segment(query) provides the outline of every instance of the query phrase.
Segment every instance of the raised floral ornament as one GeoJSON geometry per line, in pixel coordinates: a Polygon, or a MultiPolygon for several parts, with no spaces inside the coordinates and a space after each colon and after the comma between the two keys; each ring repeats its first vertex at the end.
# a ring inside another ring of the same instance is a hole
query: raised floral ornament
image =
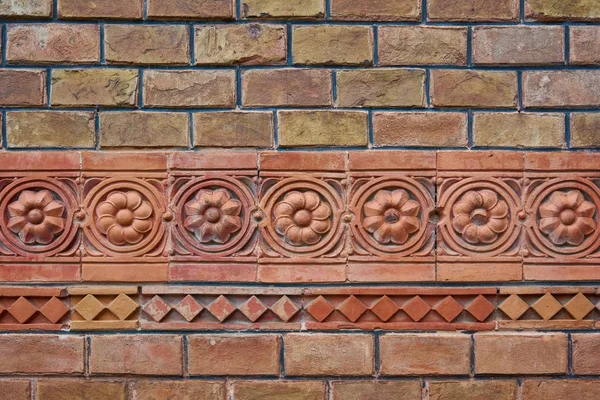
{"type": "Polygon", "coordinates": [[[232,198],[229,192],[223,189],[218,189],[214,190],[201,190],[195,195],[193,199],[185,204],[185,220],[183,224],[186,229],[194,234],[198,241],[202,243],[208,243],[212,241],[219,244],[226,243],[233,234],[241,229],[242,224],[240,216],[242,208],[241,202],[232,198]]]}
{"type": "Polygon", "coordinates": [[[152,207],[149,201],[143,199],[141,194],[136,191],[132,190],[126,192],[114,191],[109,194],[104,202],[100,203],[96,209],[96,213],[97,217],[96,226],[100,232],[106,235],[109,242],[115,245],[138,244],[152,228],[153,224],[151,217],[153,213],[152,207]]]}
{"type": "Polygon", "coordinates": [[[573,190],[566,193],[558,191],[553,192],[549,199],[540,206],[539,211],[541,218],[539,224],[539,229],[548,236],[553,243],[557,245],[562,245],[566,243],[573,245],[579,245],[584,241],[585,237],[595,230],[596,224],[593,217],[597,209],[594,204],[586,200],[581,192],[577,190],[573,190]]]}
{"type": "Polygon", "coordinates": [[[275,220],[275,228],[278,233],[283,236],[286,242],[294,246],[313,245],[317,243],[321,240],[322,236],[329,232],[331,225],[330,217],[332,212],[330,206],[321,200],[319,196],[316,192],[312,191],[301,192],[297,191],[293,191],[286,194],[283,200],[276,204],[273,212],[275,220]]]}
{"type": "Polygon", "coordinates": [[[21,241],[26,244],[39,244],[46,245],[52,242],[56,235],[60,234],[64,229],[64,204],[54,198],[50,191],[44,189],[36,192],[28,190],[21,192],[17,200],[11,203],[8,207],[8,214],[10,218],[7,224],[8,229],[12,232],[18,235],[21,241]]]}
{"type": "Polygon", "coordinates": [[[409,235],[419,230],[420,224],[418,217],[420,206],[416,201],[410,199],[406,190],[401,189],[397,189],[392,191],[386,190],[379,190],[375,195],[373,200],[366,203],[363,208],[365,218],[363,222],[363,226],[368,232],[372,233],[375,239],[382,244],[386,244],[391,242],[395,244],[403,244],[408,240],[409,235]]]}

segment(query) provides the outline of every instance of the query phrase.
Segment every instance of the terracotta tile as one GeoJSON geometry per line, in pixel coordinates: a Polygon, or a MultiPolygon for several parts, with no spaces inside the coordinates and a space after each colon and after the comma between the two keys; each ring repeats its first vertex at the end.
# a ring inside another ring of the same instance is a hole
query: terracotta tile
{"type": "Polygon", "coordinates": [[[266,171],[272,170],[277,171],[344,171],[346,168],[346,162],[347,154],[342,152],[292,152],[288,153],[264,152],[260,154],[260,169],[266,171]]]}
{"type": "Polygon", "coordinates": [[[167,155],[158,153],[143,153],[139,152],[135,153],[131,152],[123,153],[89,152],[83,152],[81,156],[82,158],[82,169],[86,171],[166,171],[167,167],[167,155]]]}
{"type": "Polygon", "coordinates": [[[181,170],[235,170],[248,169],[255,170],[258,166],[258,155],[254,152],[214,152],[191,153],[187,152],[181,153],[171,153],[169,157],[169,168],[181,170]]]}
{"type": "Polygon", "coordinates": [[[408,151],[370,151],[364,152],[349,152],[349,166],[350,170],[355,171],[384,170],[427,170],[436,169],[436,152],[408,151]]]}
{"type": "Polygon", "coordinates": [[[437,168],[442,171],[464,170],[475,171],[495,171],[499,170],[506,171],[522,171],[524,167],[523,153],[515,152],[484,152],[478,151],[462,152],[442,151],[437,153],[437,168]]]}

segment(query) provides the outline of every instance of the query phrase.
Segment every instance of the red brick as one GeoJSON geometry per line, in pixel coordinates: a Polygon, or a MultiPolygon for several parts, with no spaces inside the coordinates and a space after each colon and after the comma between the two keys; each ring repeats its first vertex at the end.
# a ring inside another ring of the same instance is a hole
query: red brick
{"type": "Polygon", "coordinates": [[[143,0],[130,0],[126,1],[116,0],[58,0],[58,14],[61,19],[107,18],[112,19],[141,19],[143,15],[143,0]]]}
{"type": "Polygon", "coordinates": [[[186,19],[232,19],[234,16],[234,1],[230,0],[148,0],[148,15],[149,19],[163,19],[167,18],[186,19]]]}
{"type": "Polygon", "coordinates": [[[523,103],[526,108],[588,108],[600,106],[600,75],[597,71],[587,70],[570,70],[568,71],[535,71],[523,73],[523,103]]]}
{"type": "Polygon", "coordinates": [[[407,334],[403,335],[384,335],[380,339],[381,375],[465,375],[470,373],[470,349],[471,343],[470,336],[462,334],[407,334]]]}
{"type": "Polygon", "coordinates": [[[0,360],[0,373],[9,374],[20,373],[29,374],[33,373],[60,374],[80,374],[84,372],[84,338],[76,336],[42,335],[1,335],[0,340],[0,346],[3,350],[3,356],[0,360]]]}
{"type": "Polygon", "coordinates": [[[36,265],[26,264],[22,265],[14,264],[4,265],[0,264],[0,281],[5,282],[22,282],[26,283],[45,282],[76,282],[80,281],[80,269],[79,265],[71,264],[60,265],[56,264],[44,265],[40,264],[36,265]]]}
{"type": "Polygon", "coordinates": [[[168,264],[135,264],[134,266],[115,263],[116,264],[83,264],[82,269],[82,280],[88,282],[166,282],[168,279],[168,264]]]}
{"type": "Polygon", "coordinates": [[[448,21],[475,22],[516,21],[519,19],[519,4],[518,0],[463,0],[459,1],[453,0],[429,0],[428,5],[428,20],[439,22],[448,21]]]}
{"type": "Polygon", "coordinates": [[[567,336],[562,333],[522,333],[492,334],[475,334],[475,374],[515,375],[544,374],[563,374],[567,372],[567,336]]]}
{"type": "Polygon", "coordinates": [[[594,26],[572,26],[570,29],[570,58],[569,60],[571,64],[588,65],[595,65],[600,64],[600,52],[597,51],[600,47],[600,27],[594,26]]]}
{"type": "Polygon", "coordinates": [[[273,152],[262,152],[260,155],[260,165],[262,170],[281,171],[313,171],[317,170],[330,171],[345,171],[346,159],[345,153],[341,152],[295,152],[291,153],[273,152]]]}
{"type": "Polygon", "coordinates": [[[258,267],[255,265],[211,265],[189,264],[172,264],[169,268],[169,282],[187,281],[192,282],[196,281],[203,282],[253,282],[257,281],[257,273],[258,267]]]}
{"type": "Polygon", "coordinates": [[[117,375],[124,374],[147,375],[183,375],[183,364],[182,353],[183,345],[181,336],[167,335],[112,335],[108,336],[91,336],[90,373],[95,374],[113,374],[117,375]]]}
{"type": "Polygon", "coordinates": [[[118,153],[87,152],[81,152],[81,168],[86,171],[121,171],[125,170],[144,171],[167,171],[167,155],[159,153],[122,152],[118,153]]]}
{"type": "Polygon", "coordinates": [[[30,400],[31,393],[30,388],[30,382],[25,380],[8,380],[4,381],[0,381],[0,400],[30,400]]]}
{"type": "Polygon", "coordinates": [[[414,264],[416,265],[376,264],[350,263],[347,268],[348,278],[349,282],[372,282],[376,283],[385,282],[423,282],[435,280],[435,267],[433,264],[427,265],[414,264]]]}
{"type": "Polygon", "coordinates": [[[258,281],[265,283],[308,283],[331,282],[344,282],[346,279],[346,272],[345,265],[260,265],[258,272],[258,281]]]}
{"type": "Polygon", "coordinates": [[[451,171],[456,170],[461,171],[468,170],[475,171],[498,170],[522,171],[524,164],[524,157],[522,153],[516,152],[502,152],[482,151],[460,152],[450,151],[448,152],[438,152],[437,157],[438,169],[444,171],[451,171]]]}
{"type": "Polygon", "coordinates": [[[475,282],[496,281],[500,282],[509,281],[519,281],[523,279],[523,268],[520,263],[495,263],[490,265],[475,263],[471,264],[465,263],[440,263],[436,264],[437,277],[437,281],[448,282],[475,282]]]}
{"type": "Polygon", "coordinates": [[[366,21],[420,21],[421,17],[421,2],[418,0],[333,0],[331,3],[331,16],[333,20],[366,21]]]}
{"type": "Polygon", "coordinates": [[[359,334],[337,334],[333,335],[321,334],[287,334],[284,338],[284,349],[285,369],[287,376],[335,376],[350,375],[354,376],[365,375],[372,375],[374,371],[374,340],[372,336],[359,334]]]}
{"type": "Polygon", "coordinates": [[[205,151],[201,153],[180,153],[176,152],[170,154],[169,161],[169,169],[194,170],[256,170],[258,167],[258,156],[256,152],[231,152],[209,151],[205,151]]]}
{"type": "Polygon", "coordinates": [[[277,335],[196,335],[188,337],[188,352],[189,362],[188,371],[192,375],[279,375],[280,371],[280,362],[279,364],[281,338],[277,335]]]}
{"type": "Polygon", "coordinates": [[[37,400],[74,400],[78,399],[95,400],[126,400],[126,386],[124,382],[95,381],[83,380],[42,380],[37,382],[37,400]]]}
{"type": "MultiPolygon", "coordinates": [[[[594,153],[571,153],[567,152],[553,153],[542,153],[528,152],[524,154],[525,170],[532,170],[555,171],[563,171],[570,169],[578,171],[585,170],[597,170],[600,160],[600,154],[594,153]]],[[[575,265],[570,265],[575,269],[578,267],[575,265]]],[[[588,267],[593,268],[593,266],[588,267]]]]}
{"type": "Polygon", "coordinates": [[[0,69],[0,106],[17,106],[21,107],[34,106],[41,106],[46,104],[46,72],[38,70],[16,70],[0,69]]]}
{"type": "Polygon", "coordinates": [[[415,152],[408,150],[403,151],[387,151],[384,153],[373,151],[368,152],[362,151],[353,151],[349,153],[349,168],[354,171],[387,170],[435,170],[436,166],[436,152],[432,151],[415,152]],[[380,157],[383,153],[387,157],[380,157]]]}
{"type": "Polygon", "coordinates": [[[236,400],[326,400],[326,387],[324,382],[302,381],[297,382],[289,381],[233,381],[233,397],[236,400]]]}
{"type": "Polygon", "coordinates": [[[17,18],[48,18],[52,16],[52,0],[39,0],[34,2],[30,1],[3,1],[0,5],[0,17],[17,18]]]}
{"type": "Polygon", "coordinates": [[[437,107],[461,107],[484,108],[517,108],[517,75],[513,72],[482,71],[466,70],[432,70],[431,75],[432,104],[437,107]]]}
{"type": "Polygon", "coordinates": [[[155,381],[141,380],[133,383],[131,390],[132,399],[137,400],[164,400],[168,399],[187,400],[224,400],[226,393],[224,382],[196,381],[167,381],[163,380],[155,381]]]}
{"type": "Polygon", "coordinates": [[[490,381],[429,381],[429,399],[433,400],[515,400],[517,395],[517,385],[515,381],[488,380],[490,381]]]}
{"type": "Polygon", "coordinates": [[[340,381],[333,381],[331,390],[333,395],[332,400],[421,400],[421,385],[419,381],[386,382],[382,381],[376,382],[362,381],[364,382],[340,381]]]}
{"type": "Polygon", "coordinates": [[[596,400],[600,391],[600,381],[574,380],[550,380],[546,381],[540,380],[527,380],[523,382],[522,396],[522,400],[569,400],[573,399],[582,400],[596,400]]]}
{"type": "Polygon", "coordinates": [[[573,334],[572,339],[573,343],[572,347],[573,371],[575,375],[600,375],[600,361],[597,356],[598,352],[600,349],[600,337],[596,335],[586,334],[573,334]]]}

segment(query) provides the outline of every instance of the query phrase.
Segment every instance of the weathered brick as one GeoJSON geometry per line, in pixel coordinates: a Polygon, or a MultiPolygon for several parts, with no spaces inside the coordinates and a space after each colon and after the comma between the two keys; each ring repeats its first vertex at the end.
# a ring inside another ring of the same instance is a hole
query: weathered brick
{"type": "Polygon", "coordinates": [[[186,113],[144,112],[109,112],[100,114],[100,147],[187,147],[189,143],[189,117],[186,113]]]}
{"type": "Polygon", "coordinates": [[[236,77],[234,71],[202,71],[198,70],[188,71],[155,71],[145,71],[143,82],[144,87],[143,102],[146,107],[191,107],[224,108],[235,106],[236,98],[236,77]]]}
{"type": "Polygon", "coordinates": [[[21,148],[44,148],[49,147],[72,148],[88,148],[93,147],[95,142],[94,117],[94,112],[59,112],[55,111],[49,112],[43,111],[39,112],[7,112],[7,142],[10,147],[21,148]]]}
{"type": "Polygon", "coordinates": [[[466,22],[501,21],[517,21],[519,18],[519,0],[428,0],[428,19],[431,21],[462,21],[466,22]]]}
{"type": "Polygon", "coordinates": [[[34,1],[26,0],[4,0],[0,2],[0,17],[19,18],[48,18],[52,16],[52,0],[38,0],[34,1]]]}
{"type": "Polygon", "coordinates": [[[51,98],[53,106],[109,106],[134,107],[137,103],[138,81],[138,70],[108,69],[85,69],[83,70],[54,70],[52,75],[51,98]]]}
{"type": "Polygon", "coordinates": [[[169,335],[110,335],[106,336],[92,336],[90,346],[90,374],[110,374],[119,375],[124,374],[147,375],[182,375],[183,371],[182,351],[183,345],[181,336],[169,335]]]}
{"type": "Polygon", "coordinates": [[[31,396],[30,385],[29,381],[23,380],[8,380],[4,381],[0,381],[0,400],[30,400],[31,396]]]}
{"type": "Polygon", "coordinates": [[[517,113],[475,113],[474,118],[474,145],[481,147],[523,147],[528,148],[565,147],[565,119],[563,114],[517,113]]]}
{"type": "Polygon", "coordinates": [[[0,346],[3,350],[3,355],[0,359],[0,373],[8,374],[21,373],[26,374],[35,373],[58,374],[80,374],[84,372],[84,338],[77,336],[39,335],[1,335],[0,340],[0,346]]]}
{"type": "Polygon", "coordinates": [[[314,334],[287,334],[284,338],[284,352],[285,368],[287,376],[336,376],[349,375],[356,376],[374,374],[374,340],[371,335],[347,334],[339,334],[333,335],[312,333],[314,334]]]}
{"type": "Polygon", "coordinates": [[[367,135],[368,127],[368,115],[364,112],[318,111],[278,111],[279,133],[279,145],[283,147],[330,146],[366,146],[368,141],[367,135]]]}
{"type": "Polygon", "coordinates": [[[188,337],[188,371],[192,375],[280,375],[280,346],[281,338],[277,335],[247,335],[243,336],[237,335],[197,335],[188,337]]]}
{"type": "Polygon", "coordinates": [[[597,400],[600,389],[600,381],[576,380],[526,380],[523,382],[522,397],[523,400],[568,400],[572,399],[583,400],[597,400]]]}
{"type": "Polygon", "coordinates": [[[234,16],[234,1],[230,0],[148,0],[148,18],[153,19],[169,18],[188,19],[232,19],[234,16]]]}
{"type": "Polygon", "coordinates": [[[451,27],[428,27],[410,26],[388,27],[383,26],[378,29],[379,49],[379,65],[467,65],[467,29],[451,27]]]}
{"type": "Polygon", "coordinates": [[[600,147],[600,114],[594,113],[576,113],[571,115],[571,147],[576,148],[596,147],[600,147]]]}
{"type": "Polygon", "coordinates": [[[515,375],[542,374],[563,374],[567,372],[567,336],[562,333],[521,333],[491,334],[486,333],[482,334],[475,334],[475,374],[515,375]]]}
{"type": "Polygon", "coordinates": [[[331,71],[325,70],[297,69],[282,69],[280,70],[257,70],[245,71],[242,75],[242,104],[246,107],[262,107],[281,106],[285,107],[326,106],[332,106],[332,76],[331,71]]]}
{"type": "Polygon", "coordinates": [[[271,147],[273,143],[273,114],[270,112],[217,112],[213,113],[196,113],[193,118],[194,122],[194,146],[199,147],[271,147]]]}
{"type": "Polygon", "coordinates": [[[46,72],[38,70],[16,70],[0,69],[0,106],[18,106],[22,107],[31,106],[41,106],[46,104],[46,92],[45,90],[46,72]]]}
{"type": "Polygon", "coordinates": [[[505,108],[512,108],[517,106],[517,75],[513,72],[503,72],[460,70],[433,70],[431,74],[431,89],[432,103],[436,106],[461,107],[486,108],[490,107],[505,108]]]}
{"type": "Polygon", "coordinates": [[[143,0],[129,0],[125,1],[117,0],[58,0],[58,14],[61,19],[107,18],[110,19],[141,19],[143,15],[143,0]]]}
{"type": "Polygon", "coordinates": [[[119,64],[184,65],[190,63],[189,30],[187,26],[177,25],[106,25],[105,32],[106,61],[111,64],[119,64]]]}
{"type": "Polygon", "coordinates": [[[564,63],[565,57],[564,28],[552,26],[510,26],[508,27],[476,27],[473,32],[473,60],[475,64],[484,65],[543,65],[564,63]]]}
{"type": "MultiPolygon", "coordinates": [[[[135,268],[123,268],[122,264],[116,264],[108,263],[106,264],[84,264],[81,268],[82,281],[87,282],[134,282],[138,283],[143,282],[164,282],[168,280],[168,264],[136,264],[135,268]]],[[[136,146],[143,146],[138,143],[136,146]]]]}
{"type": "Polygon", "coordinates": [[[590,65],[595,65],[600,64],[600,27],[594,26],[573,26],[569,28],[570,30],[570,57],[569,59],[571,64],[590,65]]]}
{"type": "Polygon", "coordinates": [[[577,375],[600,375],[600,361],[597,356],[598,352],[600,349],[600,336],[588,334],[574,334],[572,337],[573,344],[572,355],[573,373],[577,375]]]}
{"type": "Polygon", "coordinates": [[[257,65],[270,64],[274,65],[283,64],[287,58],[286,47],[286,30],[284,25],[260,24],[253,23],[245,25],[212,25],[196,26],[195,31],[195,65],[202,65],[218,64],[223,65],[257,65]]]}
{"type": "Polygon", "coordinates": [[[490,380],[491,381],[433,381],[429,382],[429,400],[516,400],[517,388],[516,381],[512,381],[490,380]]]}
{"type": "Polygon", "coordinates": [[[40,400],[104,400],[126,400],[126,386],[124,382],[97,381],[81,380],[42,380],[37,382],[37,399],[40,400]]]}
{"type": "Polygon", "coordinates": [[[468,120],[466,114],[449,112],[438,113],[418,112],[401,112],[397,113],[387,112],[378,112],[373,114],[373,133],[375,146],[428,147],[466,147],[468,143],[468,134],[467,130],[468,120]]]}
{"type": "Polygon", "coordinates": [[[350,70],[337,72],[337,107],[425,107],[425,70],[378,69],[376,70],[350,70]]]}
{"type": "Polygon", "coordinates": [[[553,107],[564,108],[578,107],[576,108],[595,107],[600,106],[600,71],[588,70],[570,70],[568,71],[532,71],[523,73],[523,102],[525,107],[532,108],[551,108],[553,107]]]}
{"type": "Polygon", "coordinates": [[[141,380],[134,383],[131,390],[133,400],[163,400],[167,399],[188,400],[224,400],[226,393],[224,382],[196,381],[167,381],[163,380],[155,381],[141,380]]]}
{"type": "Polygon", "coordinates": [[[462,334],[405,334],[401,335],[385,335],[380,338],[380,347],[381,375],[467,375],[470,370],[470,336],[462,334]]]}
{"type": "Polygon", "coordinates": [[[303,381],[299,382],[289,381],[239,381],[233,383],[233,395],[236,400],[324,400],[326,397],[326,388],[324,382],[303,381]]]}
{"type": "Polygon", "coordinates": [[[331,5],[331,13],[332,19],[337,20],[372,21],[419,21],[421,18],[421,1],[417,0],[332,0],[331,5]]]}
{"type": "Polygon", "coordinates": [[[333,400],[421,400],[421,385],[419,381],[385,382],[382,381],[376,382],[363,381],[365,382],[339,381],[337,382],[333,381],[332,388],[333,400]]]}
{"type": "Polygon", "coordinates": [[[90,63],[99,62],[100,56],[100,27],[95,25],[55,24],[32,24],[28,25],[12,25],[7,28],[7,59],[9,63],[39,64],[50,63],[90,63]]]}
{"type": "Polygon", "coordinates": [[[287,17],[292,18],[315,18],[320,19],[325,17],[325,0],[243,0],[242,5],[242,10],[244,18],[283,18],[287,17]]]}
{"type": "Polygon", "coordinates": [[[596,20],[600,19],[600,4],[595,0],[526,0],[525,7],[526,15],[527,19],[543,21],[562,21],[566,20],[575,21],[579,21],[596,20]]]}
{"type": "Polygon", "coordinates": [[[370,26],[327,26],[294,26],[292,33],[292,55],[294,64],[315,65],[370,65],[373,61],[373,32],[370,26]]]}

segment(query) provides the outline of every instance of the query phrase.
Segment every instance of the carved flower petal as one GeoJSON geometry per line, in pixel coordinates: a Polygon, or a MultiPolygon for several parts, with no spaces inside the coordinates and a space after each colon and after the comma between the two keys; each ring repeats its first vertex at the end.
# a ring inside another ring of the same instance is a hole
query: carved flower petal
{"type": "Polygon", "coordinates": [[[220,208],[224,215],[237,216],[239,215],[241,211],[242,205],[240,201],[234,199],[230,199],[220,208]]]}
{"type": "Polygon", "coordinates": [[[295,210],[293,206],[289,203],[285,202],[279,202],[275,207],[273,211],[274,216],[277,218],[277,217],[286,216],[292,216],[295,214],[295,210]]]}
{"type": "Polygon", "coordinates": [[[591,218],[578,218],[575,223],[580,229],[583,233],[585,235],[587,235],[593,232],[596,228],[596,222],[591,218]]]}
{"type": "Polygon", "coordinates": [[[134,219],[133,223],[132,224],[133,229],[140,233],[145,233],[149,231],[152,227],[153,223],[150,219],[142,220],[138,219],[134,219]]]}
{"type": "Polygon", "coordinates": [[[116,224],[116,218],[112,216],[105,215],[97,219],[96,224],[97,229],[102,233],[104,234],[108,234],[108,230],[114,225],[116,224]]]}
{"type": "Polygon", "coordinates": [[[391,241],[396,244],[404,244],[408,239],[409,235],[405,228],[400,224],[395,224],[391,226],[391,241]]]}
{"type": "Polygon", "coordinates": [[[224,189],[218,189],[213,192],[212,201],[212,205],[213,203],[214,207],[221,208],[226,202],[230,200],[231,197],[229,193],[224,189]]]}
{"type": "Polygon", "coordinates": [[[483,203],[483,199],[481,194],[475,191],[472,190],[467,192],[462,196],[462,201],[466,201],[468,203],[472,205],[471,210],[478,207],[481,207],[483,203]]]}
{"type": "Polygon", "coordinates": [[[543,233],[548,234],[552,233],[561,223],[560,219],[557,217],[548,217],[546,218],[542,218],[539,223],[539,228],[543,233]]]}
{"type": "Polygon", "coordinates": [[[50,191],[46,190],[39,190],[35,195],[35,203],[38,208],[43,208],[47,205],[54,200],[54,199],[50,191]]]}
{"type": "Polygon", "coordinates": [[[390,242],[392,233],[391,232],[391,225],[386,223],[382,225],[374,232],[374,236],[377,241],[382,244],[386,244],[390,242]]]}
{"type": "Polygon", "coordinates": [[[107,201],[106,201],[99,204],[96,209],[96,214],[98,217],[109,216],[116,216],[116,215],[118,211],[116,207],[111,203],[107,201]]]}
{"type": "Polygon", "coordinates": [[[375,195],[374,199],[380,204],[385,207],[391,205],[392,199],[392,193],[391,191],[383,190],[379,190],[375,195]]]}
{"type": "Polygon", "coordinates": [[[229,233],[234,233],[240,230],[242,225],[241,223],[241,219],[239,217],[233,216],[224,216],[218,225],[218,226],[223,228],[223,229],[229,233]]]}
{"type": "Polygon", "coordinates": [[[567,236],[567,240],[568,244],[575,245],[575,246],[579,245],[583,242],[585,237],[583,232],[581,230],[577,225],[578,224],[573,224],[567,228],[568,230],[567,236]]]}
{"type": "Polygon", "coordinates": [[[43,224],[39,224],[34,226],[34,233],[37,243],[42,244],[48,244],[53,240],[54,236],[50,230],[43,224]]]}
{"type": "Polygon", "coordinates": [[[321,238],[321,236],[310,228],[311,227],[306,227],[301,229],[301,234],[302,242],[306,244],[311,245],[318,243],[321,238]]]}
{"type": "Polygon", "coordinates": [[[114,224],[108,228],[107,233],[107,238],[109,242],[115,245],[122,245],[126,244],[121,227],[116,224],[114,224]]]}
{"type": "Polygon", "coordinates": [[[289,226],[285,233],[285,237],[287,242],[295,246],[299,246],[303,244],[301,235],[302,233],[302,228],[299,227],[295,225],[290,225],[292,226],[289,226]]]}
{"type": "Polygon", "coordinates": [[[27,223],[19,233],[19,237],[22,242],[26,244],[34,244],[36,241],[36,239],[34,231],[34,227],[31,223],[27,223]]]}
{"type": "Polygon", "coordinates": [[[405,202],[405,203],[401,208],[400,210],[402,215],[407,216],[416,217],[418,214],[420,210],[420,206],[418,202],[411,200],[409,200],[405,202]]]}
{"type": "Polygon", "coordinates": [[[471,219],[469,215],[463,214],[458,214],[453,220],[453,226],[456,231],[460,233],[463,233],[466,227],[470,224],[471,224],[471,219]]]}
{"type": "Polygon", "coordinates": [[[391,200],[392,204],[396,207],[401,207],[409,200],[409,196],[406,190],[402,189],[397,189],[391,192],[391,200]]]}
{"type": "Polygon", "coordinates": [[[506,218],[490,218],[488,222],[488,227],[494,232],[499,234],[500,233],[505,232],[508,227],[508,219],[506,218]]]}
{"type": "Polygon", "coordinates": [[[565,193],[558,191],[554,191],[550,197],[549,201],[558,207],[559,211],[560,210],[566,205],[567,201],[565,193]]]}
{"type": "Polygon", "coordinates": [[[484,243],[489,244],[494,242],[498,238],[498,234],[493,231],[489,226],[490,225],[483,225],[485,226],[480,226],[478,229],[479,240],[484,243]]]}
{"type": "Polygon", "coordinates": [[[488,189],[484,189],[479,192],[482,198],[482,204],[481,206],[487,210],[489,210],[493,208],[497,204],[498,200],[498,195],[493,191],[488,189]]]}
{"type": "Polygon", "coordinates": [[[330,230],[331,226],[331,222],[328,220],[323,220],[321,221],[317,220],[313,220],[310,225],[310,228],[316,232],[317,233],[322,235],[327,233],[330,230]]]}
{"type": "Polygon", "coordinates": [[[414,217],[405,217],[400,221],[404,229],[409,233],[413,233],[417,231],[420,227],[420,221],[418,218],[414,217]]]}
{"type": "Polygon", "coordinates": [[[552,202],[549,201],[544,203],[539,207],[540,216],[543,218],[552,217],[558,217],[561,211],[562,206],[558,206],[556,205],[552,202]]]}
{"type": "Polygon", "coordinates": [[[118,210],[125,209],[127,205],[127,197],[124,193],[117,191],[116,191],[109,194],[106,201],[110,203],[118,210]]]}
{"type": "Polygon", "coordinates": [[[64,229],[64,219],[59,217],[46,216],[42,224],[43,225],[53,234],[57,234],[63,231],[64,229]]]}
{"type": "Polygon", "coordinates": [[[384,223],[384,219],[382,215],[378,215],[374,216],[371,216],[364,219],[363,224],[364,229],[371,233],[373,233],[384,223]]]}
{"type": "Polygon", "coordinates": [[[137,209],[133,211],[134,218],[137,219],[145,219],[149,218],[152,214],[152,207],[149,201],[142,201],[142,203],[137,209]]]}
{"type": "Polygon", "coordinates": [[[196,236],[198,240],[202,243],[207,243],[211,241],[213,236],[214,231],[214,227],[213,224],[209,223],[204,223],[196,232],[196,236]]]}
{"type": "Polygon", "coordinates": [[[586,201],[584,201],[576,210],[576,214],[581,217],[593,217],[594,214],[596,209],[595,205],[593,203],[586,201]]]}
{"type": "Polygon", "coordinates": [[[284,199],[284,201],[290,204],[294,209],[294,211],[304,209],[305,203],[305,199],[303,193],[297,191],[294,191],[287,193],[284,199]]]}
{"type": "Polygon", "coordinates": [[[289,227],[293,225],[294,223],[292,218],[286,215],[279,217],[275,220],[275,231],[281,235],[285,235],[285,234],[289,227]]]}
{"type": "Polygon", "coordinates": [[[368,202],[364,205],[363,209],[365,216],[370,217],[375,216],[379,216],[383,215],[383,212],[384,206],[382,205],[378,202],[374,200],[368,202]]]}
{"type": "Polygon", "coordinates": [[[23,190],[19,196],[18,201],[26,208],[30,208],[34,206],[35,206],[35,194],[33,191],[27,190],[23,190]]]}
{"type": "Polygon", "coordinates": [[[26,209],[24,204],[19,201],[16,201],[12,203],[7,207],[9,215],[12,217],[19,216],[24,216],[26,213],[26,209]]]}
{"type": "Polygon", "coordinates": [[[127,199],[127,203],[126,207],[130,210],[132,210],[132,211],[136,209],[141,205],[142,201],[142,196],[136,191],[129,191],[125,194],[127,199]]]}
{"type": "Polygon", "coordinates": [[[465,241],[466,241],[471,244],[477,244],[480,242],[479,237],[478,231],[478,227],[472,224],[468,224],[470,225],[467,225],[462,234],[465,241]]]}
{"type": "Polygon", "coordinates": [[[455,216],[464,215],[470,216],[471,212],[473,211],[475,207],[469,202],[465,201],[461,201],[456,203],[452,209],[453,213],[455,216]]]}
{"type": "Polygon", "coordinates": [[[131,244],[136,244],[140,242],[143,238],[144,236],[143,234],[136,231],[133,227],[134,226],[130,226],[123,228],[122,232],[124,240],[128,243],[131,244]]]}
{"type": "Polygon", "coordinates": [[[319,206],[320,202],[320,198],[319,198],[318,194],[312,191],[309,191],[304,193],[305,204],[305,208],[311,211],[315,209],[319,206]]]}
{"type": "Polygon", "coordinates": [[[312,218],[316,220],[323,220],[328,219],[331,215],[331,210],[328,204],[324,203],[321,203],[312,213],[312,218]]]}
{"type": "MultiPolygon", "coordinates": [[[[184,227],[190,231],[194,231],[200,227],[205,221],[205,219],[203,215],[192,215],[187,217],[184,221],[184,227]]],[[[136,221],[140,221],[138,220],[134,220],[134,222],[136,221]]]]}
{"type": "Polygon", "coordinates": [[[16,216],[11,218],[10,218],[7,224],[7,228],[11,231],[16,234],[18,234],[28,222],[28,221],[25,217],[21,216],[16,216]]]}
{"type": "Polygon", "coordinates": [[[185,213],[187,216],[198,215],[203,215],[206,210],[209,206],[210,203],[204,201],[198,200],[196,201],[191,201],[185,204],[184,209],[185,209],[185,213]]]}
{"type": "Polygon", "coordinates": [[[573,190],[566,193],[566,206],[569,208],[574,210],[578,208],[585,200],[582,194],[579,190],[573,190]]]}
{"type": "Polygon", "coordinates": [[[552,242],[557,245],[561,245],[567,242],[568,230],[568,229],[565,225],[561,224],[555,229],[555,230],[550,233],[549,237],[552,242]]]}
{"type": "Polygon", "coordinates": [[[492,218],[505,218],[508,214],[508,207],[507,203],[503,200],[501,200],[497,202],[497,204],[490,210],[490,214],[492,218]]]}
{"type": "Polygon", "coordinates": [[[64,205],[60,202],[54,200],[44,207],[44,214],[48,216],[58,217],[62,217],[62,216],[64,212],[64,205]]]}

